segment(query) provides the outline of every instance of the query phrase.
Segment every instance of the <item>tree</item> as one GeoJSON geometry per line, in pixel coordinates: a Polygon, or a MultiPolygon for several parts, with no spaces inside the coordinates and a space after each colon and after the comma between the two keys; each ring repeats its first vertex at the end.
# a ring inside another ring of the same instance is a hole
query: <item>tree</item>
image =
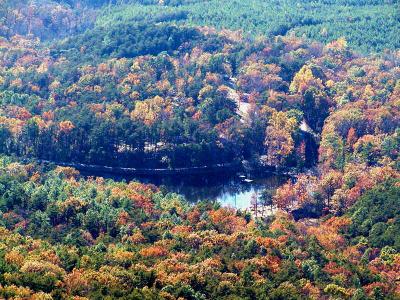
{"type": "Polygon", "coordinates": [[[267,149],[267,153],[265,158],[265,162],[269,165],[274,166],[282,166],[289,155],[291,155],[294,149],[294,142],[293,135],[298,125],[296,119],[293,117],[288,117],[287,113],[281,112],[273,112],[269,124],[266,129],[265,145],[267,149]]]}
{"type": "Polygon", "coordinates": [[[276,193],[273,197],[273,202],[276,206],[276,207],[285,211],[288,212],[296,205],[297,199],[295,189],[293,184],[290,180],[288,182],[277,189],[276,193]]]}
{"type": "Polygon", "coordinates": [[[269,189],[264,189],[261,194],[260,197],[261,202],[263,206],[269,206],[272,213],[274,203],[273,199],[274,195],[275,194],[273,190],[269,189]]]}

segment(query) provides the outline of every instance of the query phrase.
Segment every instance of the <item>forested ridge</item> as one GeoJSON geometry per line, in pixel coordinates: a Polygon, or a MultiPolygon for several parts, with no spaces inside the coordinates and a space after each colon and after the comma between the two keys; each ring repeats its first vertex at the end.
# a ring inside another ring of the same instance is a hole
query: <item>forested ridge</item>
{"type": "Polygon", "coordinates": [[[398,49],[400,45],[400,39],[398,33],[400,29],[400,9],[399,2],[394,0],[383,1],[367,0],[344,1],[308,0],[303,1],[287,0],[279,0],[265,1],[253,0],[243,1],[231,0],[227,1],[209,0],[194,1],[190,0],[139,0],[137,1],[125,1],[126,5],[118,6],[104,12],[97,22],[100,25],[106,25],[129,21],[138,21],[144,19],[198,26],[210,26],[220,29],[242,30],[245,35],[256,36],[263,35],[268,36],[292,34],[326,43],[330,42],[341,37],[345,37],[353,49],[364,53],[379,52],[385,49],[398,49]]]}
{"type": "MultiPolygon", "coordinates": [[[[355,206],[343,216],[328,215],[312,225],[304,221],[296,222],[283,210],[270,219],[255,220],[248,214],[207,202],[189,204],[180,196],[164,192],[153,186],[135,182],[123,183],[99,178],[83,179],[75,169],[58,167],[49,171],[33,164],[22,165],[7,158],[2,158],[0,172],[1,247],[0,256],[0,295],[5,298],[20,299],[100,299],[104,298],[139,299],[314,299],[397,299],[399,292],[397,275],[399,271],[398,203],[400,192],[397,172],[388,167],[367,169],[352,177],[354,187],[349,190],[346,182],[332,186],[332,177],[326,176],[321,183],[315,183],[315,194],[331,193],[335,196],[363,191],[355,206]]],[[[298,187],[281,187],[272,202],[280,206],[291,195],[305,200],[304,190],[298,187]]],[[[300,178],[298,185],[308,183],[300,178]]],[[[351,178],[347,171],[342,178],[351,178]]],[[[338,182],[342,176],[338,173],[336,178],[338,182]]]]}
{"type": "Polygon", "coordinates": [[[168,0],[109,1],[77,0],[53,1],[0,1],[0,298],[9,299],[297,299],[400,299],[400,159],[400,86],[399,17],[397,1],[342,0],[294,1],[222,1],[168,0]],[[240,164],[251,170],[291,171],[294,176],[275,190],[266,189],[252,200],[252,210],[238,210],[207,200],[190,203],[182,196],[150,184],[120,181],[81,175],[75,168],[57,166],[57,163],[157,169],[213,167],[223,164],[240,164]]]}
{"type": "Polygon", "coordinates": [[[2,125],[1,132],[3,137],[0,147],[4,153],[62,162],[74,162],[131,167],[185,167],[210,165],[244,159],[275,167],[297,167],[310,166],[316,158],[316,147],[310,135],[301,130],[303,120],[315,132],[325,153],[331,149],[332,154],[320,156],[321,163],[325,160],[341,169],[347,160],[359,160],[371,163],[362,145],[355,140],[373,135],[381,149],[383,144],[389,147],[373,155],[375,162],[381,157],[397,158],[396,143],[390,145],[389,140],[396,140],[398,79],[397,66],[399,58],[395,52],[378,57],[365,58],[352,52],[343,38],[324,46],[316,43],[310,44],[295,37],[280,37],[272,40],[248,41],[235,32],[219,33],[213,30],[184,28],[171,25],[142,25],[137,27],[111,26],[108,31],[96,29],[45,49],[20,36],[4,43],[1,76],[2,125]],[[349,133],[355,136],[347,143],[349,133]],[[337,147],[344,149],[338,153],[337,147]]]}

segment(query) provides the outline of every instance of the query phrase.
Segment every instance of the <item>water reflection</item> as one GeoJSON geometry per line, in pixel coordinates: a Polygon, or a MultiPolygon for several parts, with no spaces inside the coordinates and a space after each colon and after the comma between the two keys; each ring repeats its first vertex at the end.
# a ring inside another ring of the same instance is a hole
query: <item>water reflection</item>
{"type": "Polygon", "coordinates": [[[165,187],[168,191],[177,193],[183,195],[188,201],[195,202],[202,200],[214,200],[219,202],[224,206],[229,206],[244,209],[249,208],[251,204],[251,200],[254,195],[259,196],[264,189],[269,189],[273,190],[289,179],[287,177],[270,174],[266,174],[255,176],[251,176],[240,174],[215,174],[211,175],[179,176],[136,176],[132,177],[109,175],[111,174],[96,174],[96,176],[101,176],[107,178],[111,178],[115,180],[127,180],[125,181],[135,180],[144,183],[151,183],[160,187],[165,187]]]}

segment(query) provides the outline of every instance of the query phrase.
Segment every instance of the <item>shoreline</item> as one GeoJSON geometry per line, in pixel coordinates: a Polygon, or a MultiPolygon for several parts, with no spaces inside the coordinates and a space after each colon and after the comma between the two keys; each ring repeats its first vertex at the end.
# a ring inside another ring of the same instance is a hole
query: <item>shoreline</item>
{"type": "Polygon", "coordinates": [[[302,172],[293,168],[279,169],[272,166],[268,166],[256,168],[251,168],[245,167],[244,161],[205,166],[195,167],[173,168],[141,168],[119,167],[115,167],[100,165],[96,165],[80,163],[57,162],[48,160],[34,159],[29,159],[28,161],[34,160],[33,161],[39,164],[45,164],[66,167],[72,167],[82,172],[97,173],[105,173],[114,175],[135,176],[167,176],[190,175],[202,175],[235,172],[242,172],[246,174],[262,174],[266,173],[291,177],[293,177],[302,172]]]}
{"type": "Polygon", "coordinates": [[[34,159],[34,161],[40,164],[51,164],[64,167],[72,167],[80,171],[85,172],[104,173],[118,175],[135,176],[133,175],[152,176],[158,175],[161,176],[188,175],[200,175],[216,173],[238,172],[243,169],[242,162],[220,164],[209,166],[179,168],[137,168],[115,167],[101,165],[97,165],[78,163],[57,162],[46,160],[34,159]]]}

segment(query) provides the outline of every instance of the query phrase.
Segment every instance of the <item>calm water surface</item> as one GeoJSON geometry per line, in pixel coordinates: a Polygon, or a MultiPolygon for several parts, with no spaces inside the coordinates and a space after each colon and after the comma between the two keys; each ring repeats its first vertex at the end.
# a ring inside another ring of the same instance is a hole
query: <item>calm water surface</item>
{"type": "Polygon", "coordinates": [[[188,201],[195,202],[202,200],[214,200],[219,202],[224,206],[229,206],[244,209],[250,207],[252,197],[260,195],[264,189],[275,189],[281,184],[287,181],[288,177],[270,174],[266,174],[255,176],[244,175],[239,173],[229,174],[198,175],[181,177],[175,176],[134,176],[130,177],[101,174],[96,174],[96,176],[101,176],[107,178],[111,178],[115,180],[127,180],[125,181],[135,180],[144,183],[150,183],[160,187],[165,187],[168,191],[177,193],[183,195],[188,201]]]}

